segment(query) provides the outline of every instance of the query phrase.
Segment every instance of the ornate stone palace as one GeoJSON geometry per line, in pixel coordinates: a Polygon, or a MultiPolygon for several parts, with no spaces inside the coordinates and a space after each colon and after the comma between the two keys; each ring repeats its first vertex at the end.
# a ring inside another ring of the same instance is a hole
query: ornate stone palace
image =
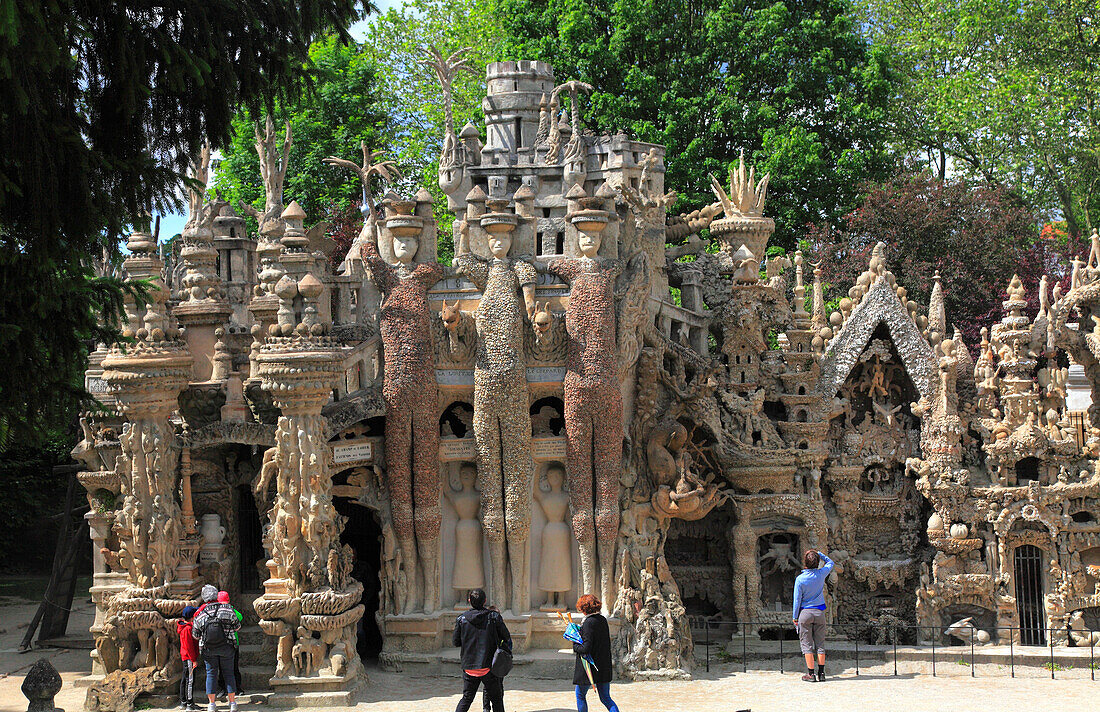
{"type": "MultiPolygon", "coordinates": [[[[576,80],[557,85],[551,66],[537,62],[497,62],[486,69],[485,126],[452,126],[449,82],[464,60],[436,54],[431,63],[442,84],[448,119],[437,176],[454,218],[454,265],[439,265],[431,194],[373,196],[369,186],[388,183],[394,168],[364,147],[363,163],[331,158],[332,170],[351,169],[365,182],[364,227],[344,262],[332,270],[324,224],[307,230],[299,204],[284,205],[283,185],[291,137],[268,122],[255,136],[267,198],[254,235],[230,205],[194,192],[180,245],[168,252],[145,232],[130,236],[125,271],[158,286],[149,304],[128,303],[127,344],[101,346],[92,357],[86,384],[108,410],[87,415],[76,454],[83,462],[94,556],[95,619],[90,699],[113,687],[165,687],[179,671],[174,621],[207,581],[229,592],[246,617],[242,653],[247,687],[272,687],[278,699],[333,704],[363,682],[363,659],[406,669],[445,670],[451,631],[468,589],[482,586],[505,615],[520,655],[562,647],[560,612],[586,591],[598,594],[610,615],[623,675],[685,677],[692,671],[693,629],[706,624],[732,635],[782,636],[790,626],[792,585],[803,549],[819,548],[837,559],[828,613],[839,634],[867,636],[851,623],[890,622],[912,639],[959,637],[1026,644],[1089,645],[1100,622],[1100,407],[1074,414],[1066,406],[1068,366],[1080,365],[1100,403],[1100,237],[1087,262],[1074,262],[1072,289],[1048,294],[1044,279],[1038,313],[1030,313],[1018,278],[1006,287],[1005,317],[985,331],[975,359],[950,325],[938,283],[927,309],[909,299],[878,249],[838,310],[827,314],[820,271],[799,253],[763,259],[774,222],[763,214],[768,181],[741,164],[724,184],[712,179],[716,203],[690,214],[669,215],[677,195],[665,192],[663,147],[584,130],[579,104],[591,87],[576,80]]],[[[194,166],[199,184],[208,177],[209,151],[194,166]]]]}

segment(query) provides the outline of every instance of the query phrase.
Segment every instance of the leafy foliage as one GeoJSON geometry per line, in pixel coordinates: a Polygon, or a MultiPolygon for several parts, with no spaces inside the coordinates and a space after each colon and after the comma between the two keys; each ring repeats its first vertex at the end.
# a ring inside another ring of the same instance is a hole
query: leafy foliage
{"type": "MultiPolygon", "coordinates": [[[[285,185],[285,201],[297,200],[307,214],[307,224],[323,219],[330,208],[343,209],[360,199],[359,181],[353,175],[322,165],[322,159],[331,155],[354,157],[359,154],[361,141],[377,148],[393,130],[381,109],[374,65],[357,44],[341,44],[334,35],[315,42],[309,52],[316,74],[315,90],[292,103],[279,103],[274,110],[279,122],[290,121],[292,143],[285,185]]],[[[215,168],[215,189],[234,205],[244,202],[263,210],[264,192],[255,144],[254,123],[264,118],[256,114],[242,113],[233,122],[233,138],[222,152],[223,157],[215,168]]]]}
{"type": "Polygon", "coordinates": [[[1002,301],[1012,275],[1018,273],[1032,302],[1037,305],[1037,287],[1043,273],[1066,277],[1067,254],[1082,249],[1077,243],[1038,239],[1034,217],[1018,197],[1000,186],[972,184],[964,180],[941,181],[925,173],[902,175],[882,184],[869,186],[862,205],[848,216],[844,230],[815,229],[808,238],[822,264],[823,278],[833,286],[826,298],[844,297],[860,273],[866,269],[872,248],[879,241],[885,242],[887,264],[913,301],[927,305],[937,270],[941,276],[948,321],[958,326],[966,343],[972,347],[978,343],[980,328],[1003,317],[1002,301]]]}
{"type": "MultiPolygon", "coordinates": [[[[436,168],[444,134],[444,111],[437,79],[422,63],[427,48],[435,46],[446,54],[463,47],[472,46],[471,65],[481,67],[493,60],[500,45],[500,30],[488,0],[412,0],[373,19],[364,42],[343,47],[328,39],[319,40],[310,51],[315,63],[322,71],[315,96],[279,106],[277,115],[290,121],[294,139],[286,183],[287,199],[298,199],[311,222],[324,219],[349,229],[356,214],[347,209],[360,201],[359,183],[353,174],[322,165],[321,159],[331,155],[358,162],[360,140],[396,161],[404,177],[392,188],[410,196],[423,186],[433,191],[435,212],[440,226],[439,257],[447,260],[453,251],[450,214],[437,183],[436,168]]],[[[227,199],[243,199],[258,205],[264,199],[250,117],[235,121],[233,138],[218,169],[216,185],[227,199]]],[[[478,72],[457,74],[453,87],[453,108],[457,125],[480,120],[485,77],[478,72]]]]}
{"type": "Polygon", "coordinates": [[[687,210],[710,202],[708,172],[722,177],[743,149],[759,171],[771,171],[768,214],[777,220],[774,243],[790,248],[808,223],[840,225],[842,216],[858,203],[858,185],[867,180],[883,180],[889,173],[884,120],[893,77],[881,53],[868,46],[854,26],[848,0],[648,0],[628,3],[609,0],[497,0],[497,13],[509,37],[504,51],[508,56],[551,61],[560,80],[580,79],[596,87],[586,110],[588,126],[604,131],[621,132],[668,146],[666,185],[682,193],[687,210]]]}
{"type": "Polygon", "coordinates": [[[149,211],[181,207],[178,192],[187,154],[208,137],[215,144],[228,137],[230,124],[239,104],[258,112],[266,97],[296,95],[309,73],[304,63],[309,43],[321,32],[345,26],[357,13],[353,0],[175,0],[153,5],[132,0],[50,0],[4,4],[0,19],[0,282],[0,343],[7,365],[0,374],[0,435],[30,443],[42,438],[42,425],[62,420],[79,406],[85,339],[105,337],[97,324],[110,331],[118,323],[121,283],[93,277],[92,259],[118,254],[118,236],[149,211]]]}
{"type": "Polygon", "coordinates": [[[1000,0],[984,2],[961,0],[859,0],[869,38],[889,53],[900,71],[891,119],[894,146],[909,160],[930,167],[941,179],[953,171],[991,183],[1001,183],[1020,193],[1033,210],[1047,217],[1060,212],[1072,237],[1078,238],[1086,228],[1095,224],[1100,202],[1100,29],[1095,22],[1100,5],[1096,0],[1000,0]]]}

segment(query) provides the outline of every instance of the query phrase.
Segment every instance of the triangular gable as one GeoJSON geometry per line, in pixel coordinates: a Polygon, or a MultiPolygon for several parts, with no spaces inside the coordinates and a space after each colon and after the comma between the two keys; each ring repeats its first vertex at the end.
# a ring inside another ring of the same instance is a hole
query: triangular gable
{"type": "Polygon", "coordinates": [[[921,396],[933,397],[938,389],[937,362],[932,348],[923,337],[887,280],[880,278],[874,283],[843,326],[840,332],[830,343],[821,362],[821,377],[817,389],[826,397],[833,397],[850,374],[878,325],[884,323],[908,374],[921,396]]]}

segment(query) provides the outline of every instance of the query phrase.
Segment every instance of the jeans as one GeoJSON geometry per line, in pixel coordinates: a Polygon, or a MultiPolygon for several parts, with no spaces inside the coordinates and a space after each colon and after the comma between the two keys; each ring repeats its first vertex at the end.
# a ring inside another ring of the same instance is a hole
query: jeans
{"type": "Polygon", "coordinates": [[[234,673],[234,660],[236,656],[234,651],[230,650],[225,655],[217,655],[206,652],[202,653],[206,668],[206,691],[208,695],[217,693],[219,671],[225,682],[228,692],[235,694],[237,689],[236,680],[234,673]]]}
{"type": "Polygon", "coordinates": [[[493,712],[505,712],[503,701],[503,679],[489,673],[482,677],[471,676],[463,672],[464,683],[462,696],[456,708],[456,712],[468,712],[476,695],[479,686],[484,684],[485,690],[485,710],[491,704],[493,712]]]}
{"type": "Polygon", "coordinates": [[[194,687],[196,662],[192,660],[185,660],[183,663],[183,669],[181,674],[180,689],[180,704],[188,704],[194,702],[194,687]]]}
{"type": "MultiPolygon", "coordinates": [[[[596,689],[600,700],[609,712],[619,712],[618,708],[614,701],[610,698],[610,683],[596,683],[596,689]]],[[[575,690],[578,712],[588,712],[588,707],[586,697],[591,685],[576,685],[575,690]]]]}

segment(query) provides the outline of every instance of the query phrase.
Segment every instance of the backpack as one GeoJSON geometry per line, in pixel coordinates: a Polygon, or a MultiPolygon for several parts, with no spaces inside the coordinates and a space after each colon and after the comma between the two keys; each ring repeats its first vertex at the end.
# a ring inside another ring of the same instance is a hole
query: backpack
{"type": "Polygon", "coordinates": [[[220,603],[214,612],[204,611],[205,619],[200,636],[199,643],[201,649],[220,648],[225,647],[228,643],[228,638],[220,615],[221,609],[220,603]]]}

